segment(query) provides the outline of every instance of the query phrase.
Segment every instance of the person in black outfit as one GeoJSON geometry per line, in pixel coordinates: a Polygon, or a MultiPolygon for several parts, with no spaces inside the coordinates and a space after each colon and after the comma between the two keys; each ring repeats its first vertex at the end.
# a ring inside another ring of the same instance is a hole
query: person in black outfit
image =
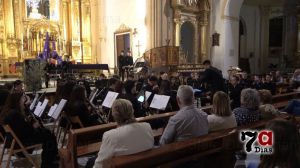
{"type": "Polygon", "coordinates": [[[120,55],[118,59],[118,63],[119,75],[121,78],[123,82],[124,80],[124,73],[125,71],[124,66],[126,66],[126,57],[124,55],[124,50],[122,50],[120,55]]]}
{"type": "Polygon", "coordinates": [[[267,74],[266,76],[266,80],[262,85],[262,89],[264,89],[269,90],[272,94],[273,95],[277,94],[276,93],[276,84],[271,80],[271,78],[272,80],[271,75],[267,74]]]}
{"type": "Polygon", "coordinates": [[[261,81],[261,79],[258,75],[254,75],[254,79],[252,84],[252,88],[258,90],[259,90],[263,89],[263,85],[261,81]]]}
{"type": "MultiPolygon", "coordinates": [[[[100,122],[98,120],[98,115],[96,114],[92,114],[91,111],[88,106],[86,96],[86,92],[84,87],[80,85],[75,85],[73,88],[71,95],[70,100],[68,104],[67,113],[66,111],[67,116],[78,116],[84,127],[86,127],[100,124],[100,122]]],[[[76,127],[78,127],[79,126],[73,125],[76,127]]]]}
{"type": "Polygon", "coordinates": [[[230,82],[228,88],[228,92],[231,102],[231,109],[236,109],[234,108],[240,107],[241,103],[240,102],[241,91],[243,90],[243,86],[239,83],[239,78],[236,76],[234,75],[230,77],[230,82]]]}
{"type": "Polygon", "coordinates": [[[141,105],[138,101],[136,87],[136,82],[132,80],[127,80],[124,84],[125,93],[126,94],[121,97],[128,100],[132,103],[134,111],[134,115],[137,119],[137,117],[141,117],[145,116],[145,112],[144,114],[141,109],[141,105]]]}
{"type": "Polygon", "coordinates": [[[81,72],[79,75],[79,81],[78,79],[77,84],[84,86],[87,94],[87,96],[88,98],[91,92],[90,84],[89,83],[85,78],[81,72]]]}
{"type": "Polygon", "coordinates": [[[50,60],[51,59],[47,60],[47,62],[44,68],[45,74],[45,85],[47,89],[49,85],[49,83],[51,70],[55,67],[53,66],[55,65],[51,64],[50,60]]]}
{"type": "Polygon", "coordinates": [[[129,66],[133,66],[133,58],[131,52],[132,51],[127,51],[127,54],[125,56],[125,66],[126,78],[128,78],[129,73],[130,75],[130,70],[129,66]]]}
{"type": "Polygon", "coordinates": [[[211,67],[211,63],[209,60],[205,60],[203,63],[205,70],[199,78],[200,83],[207,83],[208,87],[208,89],[212,94],[210,95],[214,96],[212,95],[217,91],[225,91],[225,82],[222,75],[222,71],[212,66],[211,67]]]}
{"type": "Polygon", "coordinates": [[[239,82],[243,87],[244,88],[251,88],[252,82],[248,77],[247,72],[243,72],[241,76],[240,82],[239,82]]]}
{"type": "MultiPolygon", "coordinates": [[[[12,129],[21,142],[26,146],[42,143],[42,159],[41,168],[59,168],[58,160],[59,161],[57,144],[55,136],[51,132],[51,131],[45,128],[36,120],[31,116],[25,116],[25,98],[23,93],[19,92],[14,92],[9,95],[3,110],[0,116],[0,123],[9,125],[12,129]]],[[[8,139],[8,142],[11,142],[12,138],[10,135],[6,135],[8,139]]]]}

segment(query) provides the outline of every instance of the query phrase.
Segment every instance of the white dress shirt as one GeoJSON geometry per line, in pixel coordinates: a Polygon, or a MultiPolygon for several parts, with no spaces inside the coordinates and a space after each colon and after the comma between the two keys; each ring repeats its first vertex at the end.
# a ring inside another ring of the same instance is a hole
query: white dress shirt
{"type": "Polygon", "coordinates": [[[128,155],[144,151],[153,148],[154,144],[154,138],[153,133],[151,127],[148,123],[131,123],[133,124],[129,124],[121,126],[115,129],[110,130],[104,133],[102,140],[102,142],[98,156],[96,160],[95,161],[94,168],[102,168],[103,166],[103,161],[110,158],[114,156],[123,155],[128,155]]]}

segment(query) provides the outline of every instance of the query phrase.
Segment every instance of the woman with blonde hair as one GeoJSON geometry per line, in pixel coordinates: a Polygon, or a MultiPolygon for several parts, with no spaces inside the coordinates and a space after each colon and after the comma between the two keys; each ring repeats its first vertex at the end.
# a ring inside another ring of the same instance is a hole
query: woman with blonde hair
{"type": "Polygon", "coordinates": [[[209,131],[213,131],[230,128],[238,126],[237,125],[235,117],[232,112],[230,105],[230,101],[229,96],[225,93],[221,91],[219,91],[215,93],[213,97],[213,102],[212,115],[208,115],[208,117],[209,131]]]}
{"type": "Polygon", "coordinates": [[[147,123],[136,122],[136,120],[134,117],[134,111],[131,102],[127,100],[123,99],[118,99],[113,102],[112,108],[112,116],[119,126],[115,129],[110,130],[104,133],[101,146],[96,160],[93,168],[99,168],[103,167],[103,163],[106,159],[108,161],[104,163],[109,163],[109,159],[114,156],[123,155],[128,155],[144,151],[150,149],[154,146],[154,139],[153,135],[152,130],[149,124],[147,123]]]}

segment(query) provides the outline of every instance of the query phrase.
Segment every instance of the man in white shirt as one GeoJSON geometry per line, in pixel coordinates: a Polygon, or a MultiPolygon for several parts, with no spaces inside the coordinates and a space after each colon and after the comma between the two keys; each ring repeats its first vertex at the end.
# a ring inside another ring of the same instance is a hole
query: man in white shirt
{"type": "Polygon", "coordinates": [[[196,108],[193,106],[194,96],[193,89],[191,86],[183,85],[179,87],[177,94],[177,101],[180,108],[180,111],[177,112],[177,114],[170,118],[168,123],[160,140],[160,144],[162,145],[178,141],[181,141],[207,134],[208,132],[208,127],[207,114],[201,110],[196,108]]]}

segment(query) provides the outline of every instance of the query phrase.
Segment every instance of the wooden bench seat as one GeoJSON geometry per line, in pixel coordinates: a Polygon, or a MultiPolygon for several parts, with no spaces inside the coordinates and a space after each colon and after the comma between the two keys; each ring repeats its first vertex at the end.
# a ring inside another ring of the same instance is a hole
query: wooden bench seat
{"type": "MultiPolygon", "coordinates": [[[[264,128],[269,121],[270,120],[262,120],[264,121],[259,121],[250,125],[244,126],[213,132],[203,136],[185,141],[168,144],[158,148],[152,149],[148,151],[143,152],[131,155],[122,156],[118,156],[104,162],[104,167],[115,168],[133,168],[144,167],[172,167],[177,166],[185,162],[192,160],[197,160],[202,157],[217,153],[218,152],[228,151],[231,148],[233,152],[238,149],[242,146],[239,141],[239,131],[246,129],[257,129],[264,128]]],[[[289,115],[283,115],[276,118],[288,119],[289,115]]]]}

